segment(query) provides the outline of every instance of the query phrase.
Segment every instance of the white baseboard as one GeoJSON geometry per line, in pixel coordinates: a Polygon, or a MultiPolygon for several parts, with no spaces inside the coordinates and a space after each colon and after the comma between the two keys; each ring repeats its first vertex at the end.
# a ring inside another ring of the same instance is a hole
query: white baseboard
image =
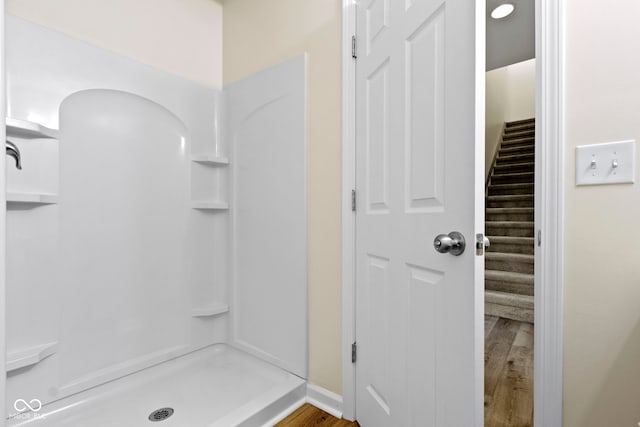
{"type": "Polygon", "coordinates": [[[306,402],[338,418],[342,418],[343,401],[341,396],[317,385],[307,383],[306,402]]]}

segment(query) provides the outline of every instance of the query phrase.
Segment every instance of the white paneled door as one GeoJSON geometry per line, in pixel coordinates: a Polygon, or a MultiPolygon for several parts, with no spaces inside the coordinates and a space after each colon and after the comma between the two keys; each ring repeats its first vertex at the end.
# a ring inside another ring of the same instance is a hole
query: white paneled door
{"type": "Polygon", "coordinates": [[[356,328],[357,350],[356,373],[356,416],[362,427],[463,427],[483,425],[483,256],[475,251],[476,233],[483,232],[484,130],[484,8],[476,0],[364,0],[357,5],[356,118],[356,328]],[[466,238],[466,250],[459,256],[435,251],[434,237],[458,231],[466,238]]]}

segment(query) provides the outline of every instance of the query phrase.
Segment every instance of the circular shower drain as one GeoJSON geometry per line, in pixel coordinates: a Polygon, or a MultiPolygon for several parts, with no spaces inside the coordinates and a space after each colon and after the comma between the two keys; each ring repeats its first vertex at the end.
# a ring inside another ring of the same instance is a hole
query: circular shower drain
{"type": "Polygon", "coordinates": [[[148,419],[153,422],[163,421],[164,420],[172,416],[174,412],[173,408],[172,408],[166,407],[168,408],[162,408],[154,411],[149,415],[148,419]]]}

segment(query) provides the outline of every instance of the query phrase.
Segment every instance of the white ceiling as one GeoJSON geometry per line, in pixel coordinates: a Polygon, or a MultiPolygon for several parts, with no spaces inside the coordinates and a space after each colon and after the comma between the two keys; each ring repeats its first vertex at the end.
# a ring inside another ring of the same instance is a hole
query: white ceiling
{"type": "Polygon", "coordinates": [[[535,0],[487,0],[486,27],[487,36],[486,41],[486,71],[530,59],[535,57],[535,0]],[[491,11],[497,6],[504,3],[512,3],[515,7],[514,13],[502,19],[496,20],[490,17],[491,11]]]}

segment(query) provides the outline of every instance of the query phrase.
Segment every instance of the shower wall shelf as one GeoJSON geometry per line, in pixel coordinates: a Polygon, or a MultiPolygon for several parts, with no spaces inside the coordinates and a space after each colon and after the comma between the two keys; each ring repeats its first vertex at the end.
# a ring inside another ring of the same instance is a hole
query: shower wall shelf
{"type": "Polygon", "coordinates": [[[222,303],[216,303],[218,302],[205,306],[196,308],[192,310],[192,317],[210,317],[225,313],[229,311],[229,305],[222,303]]]}
{"type": "Polygon", "coordinates": [[[6,203],[21,203],[40,204],[44,205],[51,204],[57,204],[59,199],[58,195],[52,194],[26,193],[18,192],[10,192],[6,193],[6,203]]]}
{"type": "Polygon", "coordinates": [[[226,157],[221,157],[216,155],[206,154],[199,154],[197,155],[193,155],[191,160],[194,162],[212,166],[225,166],[229,164],[229,159],[226,157]]]}
{"type": "Polygon", "coordinates": [[[6,133],[10,138],[11,136],[29,139],[45,138],[54,139],[58,139],[59,131],[55,129],[49,128],[34,122],[10,118],[6,118],[6,133]]]}
{"type": "Polygon", "coordinates": [[[190,204],[193,209],[204,210],[228,210],[229,206],[227,202],[213,201],[195,201],[190,204]]]}
{"type": "Polygon", "coordinates": [[[58,342],[52,342],[46,344],[40,345],[26,349],[7,353],[6,371],[8,372],[37,364],[49,356],[56,353],[58,342]]]}

